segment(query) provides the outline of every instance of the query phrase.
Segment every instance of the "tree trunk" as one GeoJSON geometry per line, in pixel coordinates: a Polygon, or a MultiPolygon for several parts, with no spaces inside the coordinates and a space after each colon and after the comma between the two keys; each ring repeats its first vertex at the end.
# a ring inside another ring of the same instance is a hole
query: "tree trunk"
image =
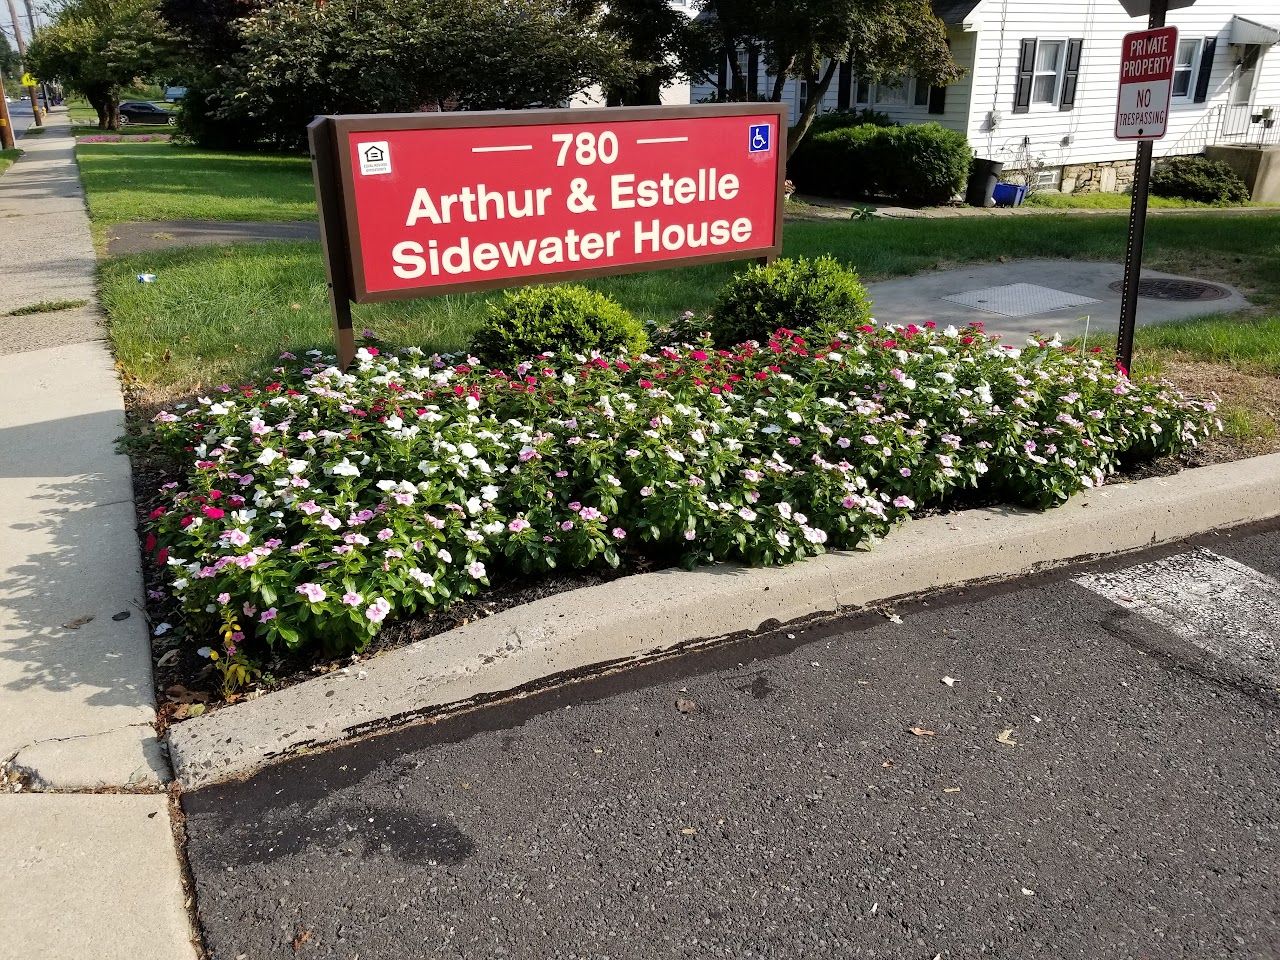
{"type": "Polygon", "coordinates": [[[820,77],[815,73],[806,75],[809,95],[804,109],[795,126],[789,131],[787,157],[788,161],[810,128],[839,65],[838,61],[832,58],[820,77]]]}
{"type": "Polygon", "coordinates": [[[113,131],[118,131],[120,126],[119,101],[114,96],[109,99],[109,128],[113,131]]]}
{"type": "Polygon", "coordinates": [[[773,88],[770,97],[771,102],[781,102],[782,96],[785,86],[786,80],[795,63],[795,58],[793,55],[787,62],[785,66],[780,69],[778,74],[775,78],[773,88]]]}

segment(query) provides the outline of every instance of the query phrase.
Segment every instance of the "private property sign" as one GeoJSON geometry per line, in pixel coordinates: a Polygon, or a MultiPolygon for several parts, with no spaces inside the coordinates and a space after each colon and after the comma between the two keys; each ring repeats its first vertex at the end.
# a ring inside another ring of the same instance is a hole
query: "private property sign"
{"type": "Polygon", "coordinates": [[[310,126],[313,161],[341,352],[345,316],[349,335],[349,301],[362,303],[639,271],[713,261],[774,256],[780,251],[786,144],[782,104],[742,103],[671,107],[318,117],[310,126]]]}
{"type": "Polygon", "coordinates": [[[1156,140],[1166,136],[1178,33],[1175,26],[1128,33],[1123,39],[1118,101],[1114,136],[1120,140],[1156,140]]]}

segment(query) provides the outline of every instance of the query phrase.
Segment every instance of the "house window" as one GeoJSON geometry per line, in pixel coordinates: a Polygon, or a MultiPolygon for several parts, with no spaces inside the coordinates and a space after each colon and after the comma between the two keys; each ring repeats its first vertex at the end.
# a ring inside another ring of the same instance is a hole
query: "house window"
{"type": "Polygon", "coordinates": [[[1032,83],[1031,104],[1057,104],[1058,97],[1065,59],[1065,40],[1040,40],[1036,47],[1035,63],[1032,83]]]}
{"type": "Polygon", "coordinates": [[[930,100],[931,86],[917,79],[913,80],[913,105],[918,106],[928,106],[930,100]]]}
{"type": "Polygon", "coordinates": [[[1172,90],[1172,96],[1176,98],[1189,98],[1193,92],[1194,78],[1203,40],[1195,39],[1179,41],[1174,68],[1172,90]]]}
{"type": "Polygon", "coordinates": [[[877,84],[875,98],[877,104],[890,105],[905,105],[907,101],[907,94],[905,78],[895,78],[877,84]]]}
{"type": "Polygon", "coordinates": [[[802,80],[799,85],[798,89],[799,105],[799,110],[803,113],[808,104],[809,94],[809,86],[808,81],[802,80]]]}
{"type": "Polygon", "coordinates": [[[871,83],[868,79],[858,76],[856,84],[856,98],[855,102],[860,105],[869,105],[871,96],[871,83]]]}

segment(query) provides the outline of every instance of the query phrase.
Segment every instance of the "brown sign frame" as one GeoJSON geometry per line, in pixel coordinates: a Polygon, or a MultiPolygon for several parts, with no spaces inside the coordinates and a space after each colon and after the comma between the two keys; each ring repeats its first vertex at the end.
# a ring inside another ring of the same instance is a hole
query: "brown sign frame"
{"type": "Polygon", "coordinates": [[[770,101],[658,107],[572,108],[539,110],[318,116],[307,126],[319,215],[320,230],[340,365],[345,369],[355,357],[351,304],[423,298],[544,283],[563,282],[744,259],[771,260],[782,253],[788,106],[770,101]],[[354,201],[354,177],[349,151],[341,149],[349,133],[358,132],[543,125],[748,116],[777,115],[777,135],[774,147],[778,167],[772,243],[745,251],[726,251],[642,263],[585,268],[516,278],[489,278],[424,288],[368,292],[358,254],[360,236],[354,201]]]}

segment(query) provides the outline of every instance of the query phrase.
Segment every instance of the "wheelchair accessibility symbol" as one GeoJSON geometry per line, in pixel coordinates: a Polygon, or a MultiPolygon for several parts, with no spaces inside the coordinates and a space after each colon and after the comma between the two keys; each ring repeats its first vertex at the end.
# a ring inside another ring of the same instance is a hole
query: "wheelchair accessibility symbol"
{"type": "Polygon", "coordinates": [[[768,124],[750,125],[749,132],[749,152],[753,153],[769,151],[771,146],[771,128],[768,124]]]}

